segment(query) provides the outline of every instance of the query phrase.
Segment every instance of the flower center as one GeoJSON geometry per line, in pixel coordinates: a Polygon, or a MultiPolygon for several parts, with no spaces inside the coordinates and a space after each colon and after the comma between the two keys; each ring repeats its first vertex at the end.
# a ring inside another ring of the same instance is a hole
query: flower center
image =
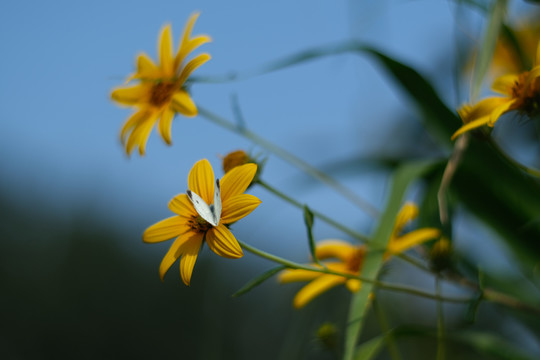
{"type": "Polygon", "coordinates": [[[538,78],[528,79],[529,75],[529,72],[523,72],[519,77],[512,88],[512,97],[518,100],[516,107],[521,112],[526,114],[531,117],[538,113],[540,109],[540,89],[538,85],[537,87],[538,78]]]}
{"type": "Polygon", "coordinates": [[[157,107],[161,107],[170,101],[174,92],[176,87],[174,83],[163,82],[159,82],[152,86],[150,94],[150,104],[151,104],[157,107]]]}
{"type": "Polygon", "coordinates": [[[351,256],[349,260],[348,258],[347,264],[346,262],[347,269],[353,273],[357,274],[360,272],[361,266],[362,266],[365,254],[365,250],[364,246],[360,246],[351,256]]]}
{"type": "Polygon", "coordinates": [[[200,233],[205,233],[214,226],[212,226],[212,225],[205,220],[199,215],[195,215],[197,216],[193,216],[189,221],[188,219],[188,224],[193,231],[200,233]]]}

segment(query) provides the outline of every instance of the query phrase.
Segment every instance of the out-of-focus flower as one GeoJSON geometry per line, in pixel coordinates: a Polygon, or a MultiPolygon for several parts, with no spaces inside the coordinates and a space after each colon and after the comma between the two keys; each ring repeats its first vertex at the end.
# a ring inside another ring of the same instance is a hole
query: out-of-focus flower
{"type": "Polygon", "coordinates": [[[247,164],[237,167],[224,175],[221,181],[214,181],[213,170],[208,160],[204,159],[197,162],[189,172],[187,194],[176,195],[169,203],[169,207],[176,215],[163,220],[147,228],[143,235],[143,242],[154,243],[176,238],[161,263],[159,273],[162,280],[165,274],[175,261],[181,257],[180,264],[180,273],[184,284],[189,285],[196,259],[203,241],[218,255],[228,258],[239,258],[243,256],[243,252],[236,239],[229,229],[229,225],[246,216],[254,210],[261,202],[257,197],[244,193],[257,171],[257,164],[247,164]]]}
{"type": "MultiPolygon", "coordinates": [[[[287,283],[299,281],[310,281],[307,285],[302,288],[296,295],[293,301],[293,306],[298,309],[304,306],[317,296],[326,291],[338,285],[343,284],[352,292],[358,291],[362,285],[359,279],[349,279],[342,276],[327,274],[300,269],[288,269],[283,271],[279,274],[278,279],[281,283],[287,283]]],[[[339,261],[328,262],[324,262],[324,266],[333,271],[355,275],[360,275],[366,249],[364,245],[354,246],[344,241],[331,239],[323,241],[316,245],[315,255],[319,260],[330,259],[336,259],[339,261]]],[[[314,264],[309,265],[320,268],[320,265],[314,264]]]]}
{"type": "Polygon", "coordinates": [[[135,147],[139,148],[140,155],[144,155],[147,141],[153,127],[157,122],[160,135],[167,144],[171,144],[171,126],[174,115],[178,113],[190,117],[196,116],[198,112],[195,104],[184,86],[186,81],[193,71],[210,59],[210,55],[206,53],[201,54],[186,62],[188,55],[201,45],[211,40],[209,36],[203,35],[191,37],[192,29],[199,14],[195,13],[188,19],[179,47],[178,52],[174,54],[171,32],[171,26],[167,25],[162,29],[158,44],[159,62],[157,66],[144,52],[137,57],[137,71],[128,78],[128,82],[135,80],[140,83],[132,86],[115,88],[110,96],[113,100],[123,105],[135,107],[135,111],[122,127],[120,137],[129,156],[135,147]]]}
{"type": "Polygon", "coordinates": [[[439,229],[435,228],[420,228],[404,234],[402,232],[404,227],[418,216],[418,208],[414,203],[408,202],[401,209],[397,215],[391,237],[387,246],[387,251],[385,254],[385,259],[393,255],[404,252],[413,247],[428,241],[438,238],[441,233],[439,229]]]}
{"type": "Polygon", "coordinates": [[[540,24],[537,20],[537,12],[530,20],[518,25],[514,29],[510,28],[510,36],[505,36],[504,32],[501,33],[494,49],[492,64],[492,72],[496,74],[517,73],[527,70],[534,61],[535,57],[535,52],[540,34],[540,24]]]}
{"type": "MultiPolygon", "coordinates": [[[[324,292],[338,285],[343,284],[352,292],[358,291],[361,287],[361,281],[357,279],[351,279],[342,276],[300,269],[286,269],[279,274],[278,279],[281,283],[287,283],[299,281],[311,281],[296,294],[293,302],[294,308],[300,308],[304,306],[314,298],[324,292]]],[[[321,260],[335,258],[338,262],[323,262],[324,266],[333,271],[357,276],[361,274],[362,267],[367,250],[364,245],[356,246],[340,240],[325,240],[316,245],[315,256],[321,260]]],[[[405,225],[418,216],[418,207],[412,203],[406,203],[398,213],[384,259],[386,260],[391,256],[405,251],[415,246],[436,238],[440,237],[440,230],[435,228],[421,228],[402,235],[402,231],[405,225]]],[[[309,266],[320,267],[315,262],[309,266]]]]}
{"type": "Polygon", "coordinates": [[[448,238],[443,236],[436,242],[435,242],[429,254],[431,266],[435,271],[439,272],[444,270],[450,267],[451,263],[452,249],[452,245],[448,238]]]}
{"type": "Polygon", "coordinates": [[[242,165],[251,162],[253,162],[248,154],[243,150],[237,150],[229,153],[224,157],[222,163],[223,171],[226,173],[233,169],[234,167],[242,165]]]}
{"type": "Polygon", "coordinates": [[[472,106],[468,105],[463,106],[457,111],[465,124],[452,135],[452,140],[464,133],[480,127],[486,125],[493,127],[496,122],[504,113],[516,110],[525,115],[532,117],[536,115],[540,112],[540,43],[538,43],[535,64],[531,70],[516,74],[503,75],[495,80],[492,87],[493,91],[500,93],[504,97],[490,97],[483,100],[472,106]]]}

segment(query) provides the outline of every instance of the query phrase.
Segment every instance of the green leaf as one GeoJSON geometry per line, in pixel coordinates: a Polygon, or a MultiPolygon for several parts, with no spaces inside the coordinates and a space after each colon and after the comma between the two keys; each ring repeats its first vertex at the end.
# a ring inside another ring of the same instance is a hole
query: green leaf
{"type": "Polygon", "coordinates": [[[470,346],[478,352],[478,353],[491,356],[496,359],[507,360],[531,360],[538,359],[538,357],[527,353],[515,345],[510,343],[505,339],[492,334],[474,331],[466,331],[452,336],[452,339],[470,346]]]}
{"type": "Polygon", "coordinates": [[[365,342],[356,348],[356,351],[354,356],[354,360],[369,360],[373,359],[378,355],[382,348],[385,343],[385,338],[384,334],[379,336],[371,339],[365,342]]]}
{"type": "Polygon", "coordinates": [[[242,287],[242,288],[232,295],[233,297],[237,297],[242,295],[248,292],[261,284],[269,278],[286,268],[286,266],[282,265],[271,269],[252,280],[242,287]]]}
{"type": "Polygon", "coordinates": [[[303,210],[304,217],[304,221],[306,226],[308,238],[310,252],[313,259],[318,265],[320,263],[319,262],[316,256],[315,247],[315,243],[312,231],[312,229],[314,222],[314,216],[312,212],[307,205],[304,205],[303,210]]]}
{"type": "Polygon", "coordinates": [[[493,6],[493,10],[489,12],[491,14],[488,25],[475,65],[473,75],[471,95],[471,101],[476,101],[482,85],[482,82],[491,64],[494,50],[502,24],[502,22],[507,5],[507,0],[497,0],[493,6]]]}
{"type": "MultiPolygon", "coordinates": [[[[393,178],[392,185],[386,209],[380,219],[370,246],[369,254],[364,261],[362,269],[362,276],[366,278],[377,279],[383,264],[383,255],[391,235],[396,217],[402,205],[405,193],[410,183],[422,175],[434,165],[432,161],[404,163],[396,171],[393,178]]],[[[345,345],[344,360],[352,360],[356,346],[356,342],[360,334],[365,318],[366,311],[369,306],[369,295],[373,290],[373,283],[363,283],[361,289],[353,295],[351,300],[345,337],[345,345]]]]}

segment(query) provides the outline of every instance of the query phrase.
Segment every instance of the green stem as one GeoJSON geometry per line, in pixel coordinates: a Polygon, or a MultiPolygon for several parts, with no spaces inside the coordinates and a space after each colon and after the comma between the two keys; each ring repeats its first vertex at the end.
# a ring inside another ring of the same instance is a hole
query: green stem
{"type": "MultiPolygon", "coordinates": [[[[436,360],[445,360],[445,344],[444,323],[443,304],[441,301],[437,301],[437,355],[436,360]]],[[[440,279],[439,275],[436,275],[435,280],[435,287],[436,295],[440,295],[441,289],[440,279]]]]}
{"type": "Polygon", "coordinates": [[[265,139],[241,126],[238,126],[231,122],[198,105],[199,114],[208,120],[226,129],[236,133],[246,138],[270,152],[300,169],[314,178],[329,186],[358,206],[374,218],[379,215],[379,211],[372,205],[334,179],[317,169],[302,160],[284,149],[270,142],[265,139]]]}
{"type": "MultiPolygon", "coordinates": [[[[357,232],[336,221],[321,213],[310,208],[313,215],[330,225],[354,238],[365,242],[369,242],[369,238],[367,236],[357,232]]],[[[270,192],[278,197],[299,208],[299,209],[303,209],[304,205],[287,195],[271,186],[262,180],[258,180],[257,183],[258,184],[270,192]]]]}
{"type": "Polygon", "coordinates": [[[373,284],[375,286],[387,290],[406,293],[435,300],[457,303],[466,303],[473,300],[469,297],[443,297],[437,294],[431,294],[415,288],[406,286],[387,283],[376,280],[366,278],[352,274],[334,271],[327,268],[320,268],[299,264],[295,262],[284,259],[251,246],[237,239],[238,242],[242,248],[258,256],[266,259],[286,266],[292,269],[297,269],[344,277],[350,279],[354,279],[373,284]]]}

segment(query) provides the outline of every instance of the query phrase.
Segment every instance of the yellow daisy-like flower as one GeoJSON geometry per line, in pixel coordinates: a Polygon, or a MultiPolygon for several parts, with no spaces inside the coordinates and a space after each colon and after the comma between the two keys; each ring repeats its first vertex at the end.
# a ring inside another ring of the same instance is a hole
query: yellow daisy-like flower
{"type": "MultiPolygon", "coordinates": [[[[288,269],[283,271],[279,274],[278,279],[281,283],[287,283],[299,281],[311,281],[307,285],[302,288],[296,295],[293,301],[293,306],[298,309],[304,306],[317,296],[326,291],[338,285],[343,284],[352,292],[358,291],[361,286],[361,281],[356,279],[349,279],[341,276],[322,273],[299,269],[288,269]]],[[[328,269],[338,272],[350,274],[358,276],[360,274],[366,250],[364,245],[354,246],[344,241],[331,239],[323,241],[316,245],[315,254],[317,258],[321,260],[334,258],[338,260],[334,262],[323,262],[328,269]]],[[[319,267],[316,263],[309,265],[319,267]]]]}
{"type": "Polygon", "coordinates": [[[176,215],[163,220],[147,228],[143,235],[143,242],[154,243],[176,238],[161,263],[159,273],[162,280],[165,274],[175,261],[181,257],[180,264],[180,272],[183,282],[189,286],[192,273],[201,245],[206,242],[210,249],[220,256],[233,259],[243,257],[243,252],[236,239],[229,229],[229,225],[246,216],[254,210],[261,202],[257,197],[244,193],[258,169],[256,164],[246,164],[233,169],[215,182],[213,170],[208,160],[204,159],[197,162],[189,172],[187,194],[176,195],[169,203],[169,207],[176,215]]]}
{"type": "Polygon", "coordinates": [[[192,29],[200,13],[195,13],[189,19],[185,28],[179,47],[178,52],[174,54],[170,25],[166,25],[161,32],[158,49],[159,61],[157,65],[144,53],[138,56],[136,73],[129,77],[127,81],[138,80],[138,84],[133,86],[117,88],[111,93],[111,98],[122,105],[133,106],[136,110],[122,127],[120,137],[129,156],[135,147],[139,148],[140,155],[144,155],[147,141],[154,125],[158,122],[158,129],[161,136],[167,144],[171,144],[171,126],[174,115],[178,113],[190,117],[196,116],[198,112],[195,104],[184,87],[186,81],[193,71],[210,59],[210,55],[206,53],[200,54],[186,63],[185,61],[189,54],[202,44],[211,41],[210,37],[205,35],[191,36],[192,29]]]}
{"type": "MultiPolygon", "coordinates": [[[[343,284],[352,292],[358,291],[361,287],[361,281],[357,279],[351,279],[340,276],[299,269],[288,269],[281,272],[278,279],[281,283],[286,283],[300,281],[310,281],[310,283],[303,287],[296,295],[293,301],[294,308],[300,308],[304,306],[314,298],[324,292],[338,285],[343,284]]],[[[424,228],[415,230],[405,234],[401,234],[405,225],[418,216],[418,207],[412,203],[406,203],[398,213],[384,259],[386,260],[391,256],[405,251],[415,246],[440,236],[440,230],[433,228],[424,228]]],[[[356,246],[340,240],[327,240],[319,243],[316,247],[315,253],[318,259],[337,258],[339,262],[323,262],[327,268],[334,271],[359,276],[367,250],[364,245],[356,246]]],[[[314,262],[311,266],[320,267],[314,262]]]]}
{"type": "Polygon", "coordinates": [[[537,115],[540,110],[540,43],[538,43],[535,64],[531,70],[517,74],[504,75],[495,80],[492,87],[494,91],[504,95],[504,97],[494,97],[486,98],[473,106],[465,105],[457,111],[465,124],[452,135],[452,140],[458,136],[473,129],[486,125],[493,127],[496,121],[505,113],[510,111],[517,110],[531,117],[537,115]]]}

